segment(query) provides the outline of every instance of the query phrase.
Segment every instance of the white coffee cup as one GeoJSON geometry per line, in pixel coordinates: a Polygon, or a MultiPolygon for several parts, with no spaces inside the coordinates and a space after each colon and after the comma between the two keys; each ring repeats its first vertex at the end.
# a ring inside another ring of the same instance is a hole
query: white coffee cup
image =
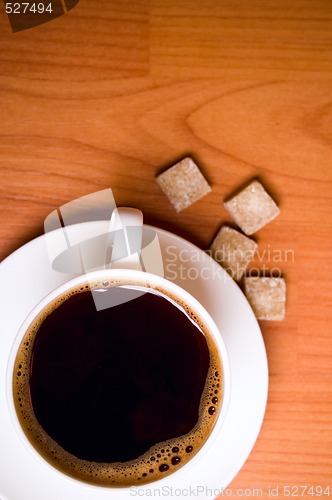
{"type": "MultiPolygon", "coordinates": [[[[169,296],[177,298],[177,302],[185,304],[203,323],[207,328],[212,337],[219,354],[223,372],[223,398],[217,420],[210,434],[204,444],[189,462],[168,476],[158,481],[167,481],[169,477],[182,474],[200,460],[213,444],[221,429],[227,412],[231,389],[230,370],[227,352],[220,331],[207,311],[197,300],[186,291],[174,283],[160,276],[138,270],[138,259],[134,257],[124,259],[120,268],[118,260],[115,268],[98,270],[83,274],[71,280],[54,290],[41,301],[30,313],[22,325],[15,339],[8,362],[7,379],[7,390],[9,409],[12,420],[17,433],[33,455],[43,463],[50,471],[63,477],[64,473],[54,467],[42,457],[30,442],[22,428],[16,412],[13,391],[13,372],[17,353],[22,340],[27,331],[38,315],[60,296],[87,283],[95,283],[99,281],[105,281],[118,280],[124,282],[140,282],[140,289],[143,293],[152,289],[162,290],[161,295],[170,300],[169,296]]],[[[142,218],[139,211],[125,209],[123,220],[126,225],[137,225],[142,224],[142,218]]],[[[71,481],[79,480],[66,475],[67,479],[71,481]]]]}

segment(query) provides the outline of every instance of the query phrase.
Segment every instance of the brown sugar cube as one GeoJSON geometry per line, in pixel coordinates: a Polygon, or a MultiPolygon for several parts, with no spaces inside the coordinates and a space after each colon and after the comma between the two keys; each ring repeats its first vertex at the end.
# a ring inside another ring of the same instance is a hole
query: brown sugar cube
{"type": "Polygon", "coordinates": [[[223,226],[216,236],[210,248],[213,257],[231,276],[234,280],[239,281],[244,273],[258,246],[255,241],[242,234],[236,230],[226,226],[223,226]]]}
{"type": "Polygon", "coordinates": [[[197,166],[191,158],[187,157],[180,161],[158,176],[156,180],[167,197],[178,213],[188,207],[211,191],[211,188],[205,179],[197,166]]]}
{"type": "Polygon", "coordinates": [[[224,203],[226,209],[245,234],[250,235],[254,233],[276,217],[281,212],[273,200],[265,190],[259,181],[253,181],[252,183],[228,201],[224,203]]]}
{"type": "Polygon", "coordinates": [[[286,286],[284,278],[262,277],[246,277],[244,281],[245,289],[245,294],[254,312],[257,319],[262,320],[275,320],[279,321],[284,319],[285,315],[286,291],[286,286]]]}

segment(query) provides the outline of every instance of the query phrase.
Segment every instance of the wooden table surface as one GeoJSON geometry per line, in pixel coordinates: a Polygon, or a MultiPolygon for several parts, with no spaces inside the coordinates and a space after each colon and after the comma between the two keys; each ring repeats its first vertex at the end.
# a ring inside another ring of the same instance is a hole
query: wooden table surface
{"type": "MultiPolygon", "coordinates": [[[[240,498],[239,488],[248,490],[246,496],[268,496],[268,487],[279,487],[278,497],[284,498],[286,486],[332,486],[332,334],[331,330],[332,122],[332,2],[328,0],[99,0],[92,2],[81,0],[75,8],[62,17],[33,29],[12,33],[2,4],[0,12],[1,49],[0,58],[0,212],[0,260],[43,231],[43,221],[52,210],[78,197],[111,187],[118,205],[139,207],[144,213],[145,221],[185,237],[202,248],[207,248],[221,224],[231,220],[223,207],[223,200],[249,179],[259,178],[281,207],[281,215],[255,235],[260,251],[252,267],[280,268],[287,281],[287,316],[284,322],[260,322],[269,359],[270,385],[266,415],[259,437],[249,458],[230,486],[233,497],[240,498]],[[189,153],[197,161],[212,187],[212,192],[179,215],[175,212],[154,180],[157,173],[189,153]]],[[[294,496],[313,498],[309,491],[292,489],[294,496]]]]}

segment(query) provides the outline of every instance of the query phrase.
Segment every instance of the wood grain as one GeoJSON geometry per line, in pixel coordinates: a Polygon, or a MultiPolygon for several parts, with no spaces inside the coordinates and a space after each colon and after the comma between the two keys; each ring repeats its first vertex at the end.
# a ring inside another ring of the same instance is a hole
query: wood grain
{"type": "Polygon", "coordinates": [[[100,0],[93,3],[81,0],[78,6],[63,17],[34,29],[13,34],[2,7],[0,11],[1,44],[0,63],[0,142],[0,260],[34,237],[43,233],[43,219],[55,208],[75,198],[109,187],[113,189],[117,204],[135,206],[143,210],[146,221],[182,235],[203,248],[207,248],[222,223],[231,221],[223,207],[223,200],[251,178],[259,178],[279,204],[282,214],[255,235],[261,251],[250,267],[257,269],[279,267],[287,279],[287,319],[283,322],[261,322],[270,368],[270,391],[265,421],[253,452],[231,485],[234,498],[238,488],[261,488],[266,499],[269,487],[288,485],[332,485],[332,358],[330,269],[332,264],[331,236],[332,218],[332,3],[328,0],[232,0],[199,2],[192,0],[125,0],[120,2],[100,0]],[[192,155],[213,187],[210,194],[180,214],[176,214],[153,179],[158,173],[187,154],[192,155]]]}

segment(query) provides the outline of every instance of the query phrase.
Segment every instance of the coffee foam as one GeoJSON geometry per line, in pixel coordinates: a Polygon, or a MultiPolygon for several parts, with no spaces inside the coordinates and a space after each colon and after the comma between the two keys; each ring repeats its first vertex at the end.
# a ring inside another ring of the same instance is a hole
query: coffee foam
{"type": "Polygon", "coordinates": [[[160,287],[137,281],[116,279],[104,281],[100,280],[83,284],[68,291],[57,298],[38,315],[28,329],[21,343],[16,357],[13,375],[13,391],[15,407],[19,421],[27,437],[36,450],[52,465],[63,473],[82,481],[102,486],[125,487],[147,483],[161,479],[177,470],[188,462],[200,449],[212,431],[220,411],[223,398],[223,372],[217,349],[211,333],[198,314],[174,294],[160,287]],[[67,452],[47,434],[38,422],[33,412],[29,392],[29,376],[31,359],[34,341],[39,328],[46,317],[72,295],[86,291],[125,285],[141,287],[159,293],[177,303],[196,324],[205,336],[209,350],[210,364],[200,404],[198,422],[190,432],[178,438],[174,438],[154,445],[145,453],[136,459],[125,462],[103,463],[82,460],[67,452]]]}

